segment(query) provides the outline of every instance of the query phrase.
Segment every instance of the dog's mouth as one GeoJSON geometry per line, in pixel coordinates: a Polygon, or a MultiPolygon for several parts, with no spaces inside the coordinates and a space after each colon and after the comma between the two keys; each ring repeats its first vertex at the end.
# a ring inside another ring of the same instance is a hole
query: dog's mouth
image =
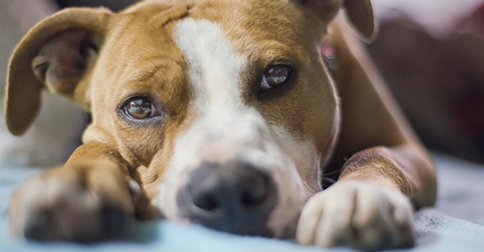
{"type": "Polygon", "coordinates": [[[204,163],[190,174],[187,184],[180,189],[177,195],[177,204],[180,217],[188,219],[191,223],[197,223],[212,229],[242,235],[270,237],[274,236],[273,232],[267,227],[268,220],[278,202],[278,198],[276,185],[269,174],[246,162],[233,161],[224,164],[204,163]]]}

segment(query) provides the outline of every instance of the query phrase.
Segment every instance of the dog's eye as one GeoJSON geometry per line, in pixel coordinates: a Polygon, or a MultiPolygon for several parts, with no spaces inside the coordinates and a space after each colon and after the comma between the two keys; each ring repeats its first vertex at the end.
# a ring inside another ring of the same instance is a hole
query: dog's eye
{"type": "Polygon", "coordinates": [[[130,116],[135,119],[145,119],[154,117],[158,115],[159,115],[159,113],[153,105],[151,101],[149,99],[142,97],[137,97],[128,101],[125,106],[125,112],[130,116]]]}
{"type": "Polygon", "coordinates": [[[292,72],[292,67],[288,65],[274,65],[267,70],[263,76],[262,81],[260,85],[260,91],[264,91],[281,86],[282,86],[288,83],[291,78],[292,72]]]}

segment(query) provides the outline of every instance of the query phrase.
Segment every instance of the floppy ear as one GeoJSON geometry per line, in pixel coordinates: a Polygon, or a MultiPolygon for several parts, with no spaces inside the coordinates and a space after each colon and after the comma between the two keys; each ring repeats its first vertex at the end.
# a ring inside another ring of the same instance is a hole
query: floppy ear
{"type": "Polygon", "coordinates": [[[366,40],[370,40],[376,32],[377,28],[372,6],[370,0],[345,0],[344,4],[346,11],[346,13],[350,21],[366,40]]]}
{"type": "Polygon", "coordinates": [[[325,21],[328,22],[335,17],[341,7],[344,7],[347,16],[362,38],[366,40],[371,40],[377,29],[374,14],[370,0],[296,0],[306,6],[310,11],[314,12],[325,21]]]}
{"type": "Polygon", "coordinates": [[[76,101],[89,110],[90,104],[89,96],[87,93],[90,71],[96,59],[103,42],[107,29],[108,20],[112,13],[108,10],[103,8],[96,9],[86,8],[72,8],[56,13],[33,27],[17,46],[10,60],[7,76],[5,103],[5,114],[7,126],[10,132],[15,135],[21,135],[30,127],[38,114],[41,104],[41,92],[43,87],[48,88],[51,92],[60,94],[76,101]]]}

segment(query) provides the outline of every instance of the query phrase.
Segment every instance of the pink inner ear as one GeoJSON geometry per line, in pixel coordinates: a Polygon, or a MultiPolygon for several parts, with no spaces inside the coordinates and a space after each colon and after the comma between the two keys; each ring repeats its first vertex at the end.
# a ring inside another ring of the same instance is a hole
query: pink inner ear
{"type": "Polygon", "coordinates": [[[87,67],[88,57],[87,51],[90,45],[89,36],[87,30],[77,29],[70,29],[59,33],[47,41],[47,42],[41,49],[40,53],[33,61],[33,66],[35,74],[52,92],[68,95],[72,94],[78,83],[84,75],[87,67]]]}

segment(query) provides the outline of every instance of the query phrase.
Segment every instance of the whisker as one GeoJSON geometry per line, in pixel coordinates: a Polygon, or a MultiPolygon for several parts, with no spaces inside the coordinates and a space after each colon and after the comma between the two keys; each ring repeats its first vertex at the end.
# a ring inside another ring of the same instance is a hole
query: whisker
{"type": "Polygon", "coordinates": [[[324,173],[323,172],[323,177],[326,176],[330,176],[340,173],[342,169],[341,168],[330,172],[324,173]]]}
{"type": "Polygon", "coordinates": [[[337,182],[336,181],[336,180],[331,178],[325,177],[323,177],[323,181],[327,181],[327,182],[331,183],[331,185],[337,182]]]}

